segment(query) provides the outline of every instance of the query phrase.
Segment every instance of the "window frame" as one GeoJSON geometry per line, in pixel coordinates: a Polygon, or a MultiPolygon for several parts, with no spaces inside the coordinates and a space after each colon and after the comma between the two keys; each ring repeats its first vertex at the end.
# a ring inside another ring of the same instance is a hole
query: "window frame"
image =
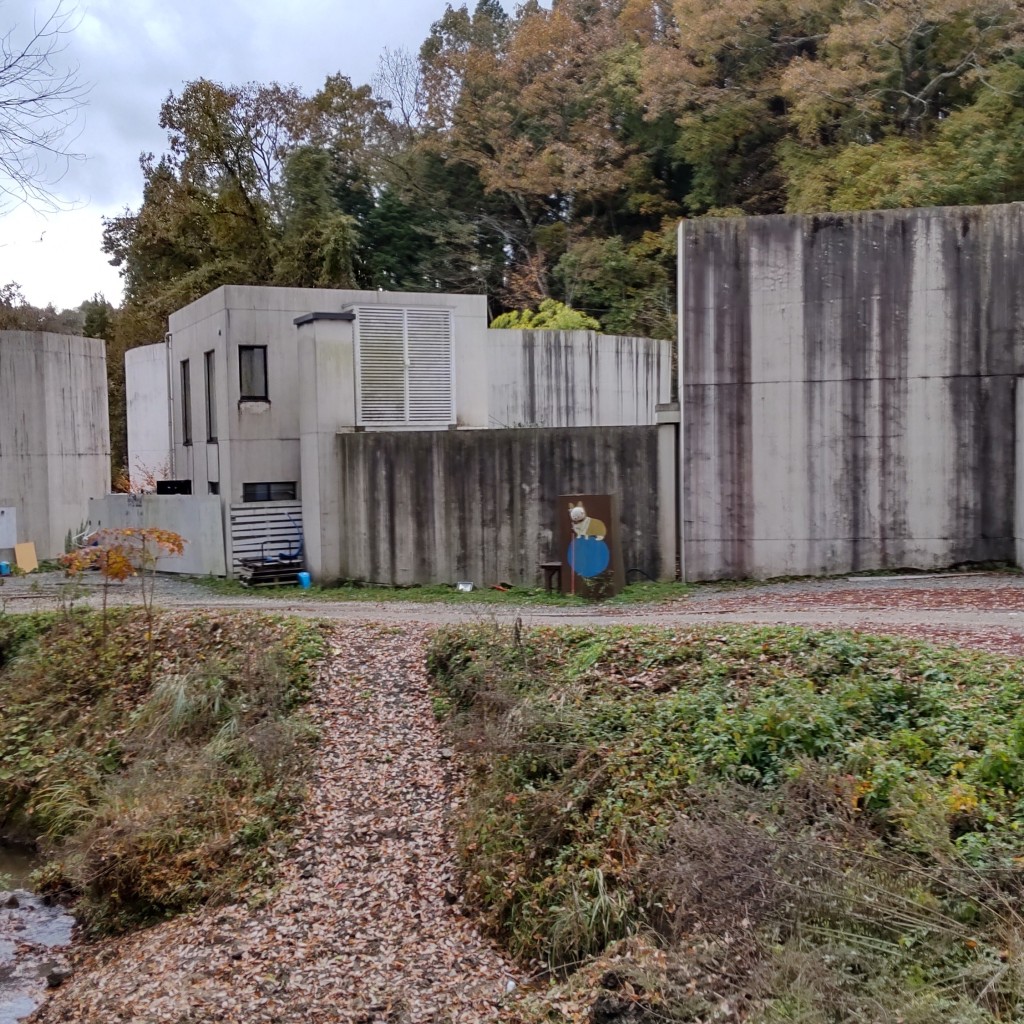
{"type": "Polygon", "coordinates": [[[181,411],[182,441],[183,446],[192,446],[193,442],[190,359],[183,359],[180,363],[181,411]]]}
{"type": "Polygon", "coordinates": [[[242,483],[242,503],[254,503],[288,501],[297,501],[297,481],[256,481],[242,483]],[[290,495],[273,497],[273,488],[284,488],[290,491],[290,495]],[[257,488],[265,488],[267,497],[254,496],[257,488]]]}
{"type": "Polygon", "coordinates": [[[238,345],[239,389],[239,402],[269,402],[269,377],[268,368],[267,345],[238,345]],[[245,353],[262,353],[263,394],[246,394],[244,390],[244,371],[245,353]]]}
{"type": "Polygon", "coordinates": [[[204,377],[205,391],[206,437],[207,443],[216,443],[218,439],[217,432],[216,385],[216,375],[215,350],[209,350],[204,353],[204,377]]]}

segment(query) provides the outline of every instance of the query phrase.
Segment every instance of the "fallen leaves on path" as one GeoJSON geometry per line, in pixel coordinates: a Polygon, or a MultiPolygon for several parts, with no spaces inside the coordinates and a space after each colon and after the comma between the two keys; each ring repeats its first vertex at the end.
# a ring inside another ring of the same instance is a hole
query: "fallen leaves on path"
{"type": "Polygon", "coordinates": [[[1024,586],[1011,584],[970,587],[958,586],[923,586],[911,583],[898,587],[868,587],[858,584],[841,589],[831,580],[829,586],[817,585],[793,592],[769,589],[725,595],[711,594],[696,601],[701,611],[733,612],[766,609],[775,611],[878,610],[896,610],[907,611],[940,610],[969,612],[1004,611],[1024,611],[1024,586]]]}
{"type": "Polygon", "coordinates": [[[258,1022],[310,1024],[492,1020],[515,969],[461,908],[446,822],[459,796],[458,771],[443,744],[432,715],[424,664],[422,632],[353,626],[337,628],[316,689],[314,713],[323,738],[307,810],[295,846],[282,866],[280,885],[259,908],[240,904],[204,910],[125,938],[84,946],[76,953],[75,977],[32,1018],[39,1022],[258,1022]]]}
{"type": "Polygon", "coordinates": [[[1024,631],[987,626],[982,628],[966,628],[933,626],[922,624],[904,624],[898,625],[872,624],[856,627],[858,631],[878,635],[887,635],[911,638],[942,646],[976,649],[1016,657],[1024,656],[1024,631]]]}

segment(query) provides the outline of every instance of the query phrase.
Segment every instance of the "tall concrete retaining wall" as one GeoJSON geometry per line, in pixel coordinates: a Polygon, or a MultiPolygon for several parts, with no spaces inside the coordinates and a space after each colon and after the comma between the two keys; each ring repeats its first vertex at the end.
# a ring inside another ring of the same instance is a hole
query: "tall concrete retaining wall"
{"type": "Polygon", "coordinates": [[[63,553],[67,532],[77,533],[88,517],[88,499],[106,494],[110,488],[110,456],[105,349],[103,340],[47,333],[0,331],[0,507],[15,508],[18,542],[34,542],[39,558],[51,558],[63,553]]]}
{"type": "Polygon", "coordinates": [[[472,580],[479,585],[537,583],[539,562],[560,559],[556,546],[557,497],[564,493],[613,492],[619,494],[624,565],[640,568],[652,577],[672,576],[675,568],[674,521],[664,519],[664,507],[674,504],[673,460],[659,457],[661,427],[640,427],[341,434],[337,438],[340,467],[340,565],[311,565],[316,574],[398,585],[472,580]]]}
{"type": "Polygon", "coordinates": [[[832,573],[898,566],[928,567],[1015,558],[1015,379],[1024,369],[1024,205],[877,212],[809,217],[788,216],[687,222],[681,229],[682,337],[680,372],[683,419],[681,470],[685,575],[690,579],[832,573]]]}
{"type": "Polygon", "coordinates": [[[1015,423],[1016,433],[1015,492],[1015,565],[1024,568],[1024,378],[1018,378],[1016,384],[1016,419],[1015,423]]]}

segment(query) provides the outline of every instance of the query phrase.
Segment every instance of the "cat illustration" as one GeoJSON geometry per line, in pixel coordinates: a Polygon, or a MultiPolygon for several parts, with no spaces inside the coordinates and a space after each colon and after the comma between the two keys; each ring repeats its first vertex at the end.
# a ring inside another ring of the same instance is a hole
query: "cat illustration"
{"type": "Polygon", "coordinates": [[[601,520],[588,516],[582,503],[574,505],[570,503],[569,508],[569,513],[573,532],[578,539],[592,538],[599,540],[603,540],[607,534],[606,526],[601,520]]]}

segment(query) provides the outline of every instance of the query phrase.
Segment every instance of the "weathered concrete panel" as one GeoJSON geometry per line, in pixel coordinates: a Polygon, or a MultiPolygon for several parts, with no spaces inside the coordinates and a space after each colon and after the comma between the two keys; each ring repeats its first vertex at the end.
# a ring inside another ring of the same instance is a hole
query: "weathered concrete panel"
{"type": "Polygon", "coordinates": [[[686,445],[681,457],[687,578],[708,578],[830,573],[898,566],[934,567],[968,561],[1014,559],[1015,378],[1024,368],[1024,206],[1008,206],[692,221],[683,226],[683,344],[680,361],[686,445]]]}
{"type": "Polygon", "coordinates": [[[1016,402],[1016,466],[1015,489],[1015,561],[1018,566],[1024,566],[1024,378],[1017,378],[1015,392],[1016,402]]]}
{"type": "Polygon", "coordinates": [[[601,335],[585,331],[488,330],[484,339],[488,385],[486,427],[542,427],[644,425],[654,423],[656,406],[671,400],[671,342],[650,339],[601,335]]]}
{"type": "Polygon", "coordinates": [[[671,494],[671,487],[661,488],[657,426],[590,429],[553,429],[341,434],[337,437],[341,496],[340,537],[341,577],[390,584],[449,582],[468,578],[483,586],[503,581],[519,584],[537,583],[539,562],[557,558],[554,514],[558,495],[573,492],[611,492],[620,495],[621,536],[626,567],[638,567],[651,576],[671,578],[674,571],[673,537],[663,546],[659,539],[660,494],[671,494]]]}
{"type": "Polygon", "coordinates": [[[128,444],[128,472],[134,484],[144,488],[152,481],[169,478],[171,467],[169,377],[166,345],[162,343],[130,349],[125,354],[125,382],[128,444]]]}
{"type": "Polygon", "coordinates": [[[0,332],[0,506],[16,508],[19,542],[32,541],[40,558],[51,558],[63,553],[67,532],[77,533],[87,517],[89,498],[104,495],[110,490],[110,459],[105,352],[103,340],[34,332],[0,332]]]}
{"type": "Polygon", "coordinates": [[[89,526],[91,530],[154,527],[178,533],[186,542],[182,556],[170,556],[159,558],[156,565],[157,571],[180,574],[225,576],[226,572],[224,532],[219,498],[213,496],[190,496],[113,494],[89,501],[89,526]]]}

